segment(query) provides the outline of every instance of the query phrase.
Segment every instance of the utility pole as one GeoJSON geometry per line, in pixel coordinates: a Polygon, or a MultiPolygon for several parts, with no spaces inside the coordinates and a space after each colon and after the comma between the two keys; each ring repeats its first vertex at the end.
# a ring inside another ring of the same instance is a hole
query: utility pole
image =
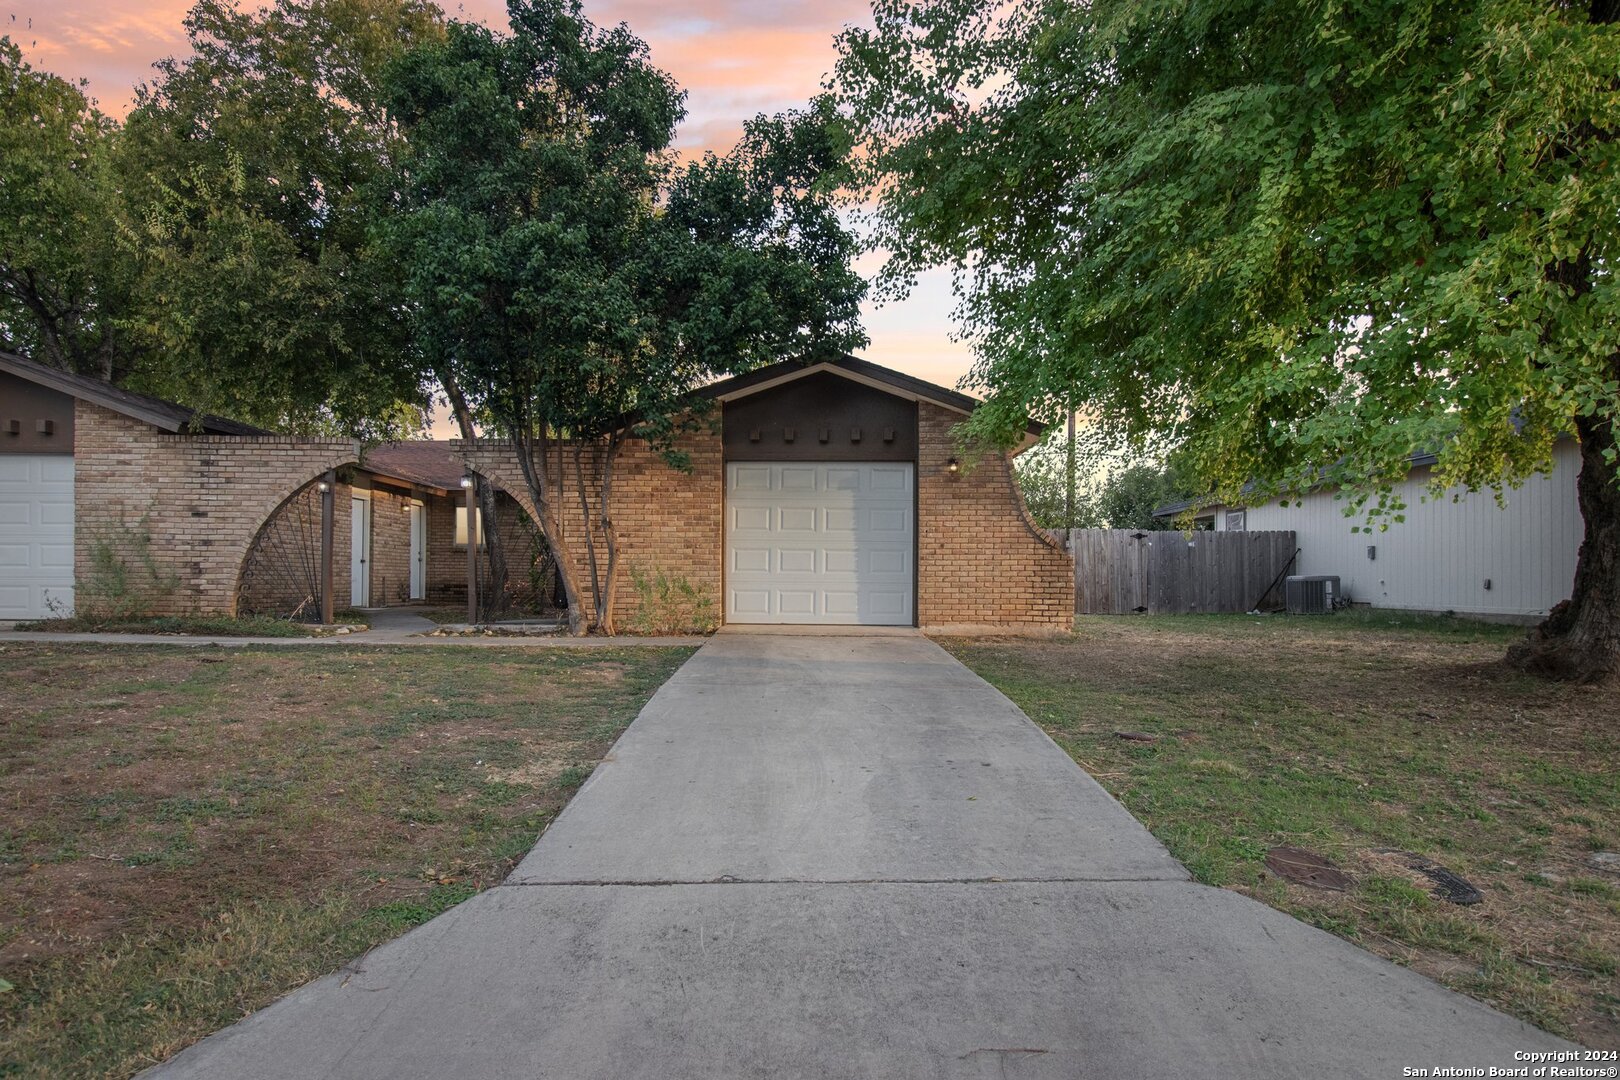
{"type": "Polygon", "coordinates": [[[1076,454],[1076,423],[1072,393],[1066,402],[1068,415],[1067,428],[1067,480],[1065,510],[1065,523],[1070,553],[1074,552],[1075,528],[1077,467],[1076,454]]]}

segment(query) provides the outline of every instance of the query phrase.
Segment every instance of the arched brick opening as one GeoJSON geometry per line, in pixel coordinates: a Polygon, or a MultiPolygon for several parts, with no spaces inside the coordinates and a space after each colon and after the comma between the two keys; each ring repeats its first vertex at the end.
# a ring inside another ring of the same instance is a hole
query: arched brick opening
{"type": "MultiPolygon", "coordinates": [[[[255,525],[245,538],[234,538],[232,551],[236,573],[230,597],[230,613],[235,616],[240,611],[244,586],[253,567],[252,562],[267,531],[292,507],[301,502],[313,501],[316,529],[309,538],[317,547],[309,556],[319,564],[319,496],[317,485],[328,472],[359,463],[357,448],[350,446],[344,452],[330,455],[323,466],[310,473],[308,461],[300,461],[297,475],[305,477],[291,488],[278,486],[261,489],[261,495],[253,504],[250,511],[255,525]]],[[[315,583],[318,591],[318,577],[315,583]]]]}

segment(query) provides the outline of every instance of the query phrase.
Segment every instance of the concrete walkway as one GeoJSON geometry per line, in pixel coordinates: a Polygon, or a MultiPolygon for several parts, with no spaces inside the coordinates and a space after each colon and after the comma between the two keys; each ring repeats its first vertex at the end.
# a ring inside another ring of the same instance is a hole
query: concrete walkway
{"type": "Polygon", "coordinates": [[[728,635],[713,638],[657,695],[509,881],[179,1055],[151,1077],[468,1078],[961,1077],[1207,1078],[1400,1077],[1403,1067],[1514,1065],[1514,1052],[1568,1049],[1562,1042],[1237,894],[1195,885],[1151,836],[1008,701],[925,638],[728,635]]]}

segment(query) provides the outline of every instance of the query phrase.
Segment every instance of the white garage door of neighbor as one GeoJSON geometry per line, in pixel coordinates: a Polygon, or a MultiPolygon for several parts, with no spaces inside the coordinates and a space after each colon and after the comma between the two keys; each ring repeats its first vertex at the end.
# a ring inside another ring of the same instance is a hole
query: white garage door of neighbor
{"type": "Polygon", "coordinates": [[[727,465],[726,506],[726,621],[736,623],[913,625],[915,605],[915,530],[914,465],[910,463],[733,462],[727,465]]]}
{"type": "Polygon", "coordinates": [[[53,604],[61,614],[71,613],[73,603],[74,460],[70,454],[0,454],[0,621],[51,617],[53,604]]]}

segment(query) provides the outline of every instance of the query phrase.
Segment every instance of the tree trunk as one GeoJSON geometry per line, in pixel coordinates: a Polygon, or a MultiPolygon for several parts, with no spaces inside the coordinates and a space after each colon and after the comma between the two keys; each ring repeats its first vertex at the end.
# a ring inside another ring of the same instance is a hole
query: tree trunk
{"type": "MultiPolygon", "coordinates": [[[[485,609],[480,613],[484,620],[494,620],[504,611],[506,598],[507,568],[503,542],[498,525],[495,488],[479,476],[475,480],[479,513],[482,519],[484,545],[493,587],[485,592],[485,609]]],[[[445,373],[438,373],[438,379],[450,404],[464,443],[477,444],[479,440],[468,402],[455,379],[445,373]]],[[[472,526],[469,522],[468,529],[471,538],[472,526]]]]}
{"type": "MultiPolygon", "coordinates": [[[[546,471],[547,436],[542,432],[537,441],[524,434],[522,424],[513,424],[511,442],[518,457],[537,515],[537,524],[555,560],[567,607],[569,634],[582,637],[587,631],[571,550],[561,530],[556,508],[552,501],[546,471]]],[[[561,452],[559,446],[558,477],[558,497],[562,498],[561,485],[562,473],[561,452]]]]}
{"type": "Polygon", "coordinates": [[[622,432],[615,432],[610,438],[603,460],[599,499],[600,521],[607,554],[606,573],[598,607],[598,621],[601,632],[608,635],[616,635],[613,611],[617,593],[618,539],[610,508],[614,465],[623,441],[622,432]]]}
{"type": "Polygon", "coordinates": [[[1590,682],[1614,677],[1620,670],[1620,470],[1604,456],[1617,450],[1613,419],[1600,417],[1578,418],[1575,424],[1581,447],[1582,466],[1576,486],[1586,532],[1579,552],[1571,599],[1556,606],[1546,620],[1508,653],[1507,663],[1522,670],[1573,681],[1590,682]]]}
{"type": "MultiPolygon", "coordinates": [[[[585,543],[596,627],[601,630],[603,620],[602,590],[589,502],[586,485],[583,442],[576,442],[573,451],[576,485],[576,492],[582,519],[585,525],[585,543]]],[[[593,461],[595,456],[593,447],[593,461]]]]}

